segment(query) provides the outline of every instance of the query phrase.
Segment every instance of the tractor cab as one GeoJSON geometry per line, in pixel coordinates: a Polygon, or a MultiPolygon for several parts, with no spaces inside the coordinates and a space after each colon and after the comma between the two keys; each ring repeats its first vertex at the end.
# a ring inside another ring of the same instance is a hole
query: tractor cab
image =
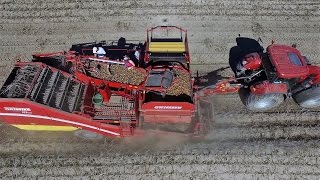
{"type": "Polygon", "coordinates": [[[267,53],[270,60],[278,77],[281,78],[286,79],[297,78],[307,76],[309,72],[308,68],[307,63],[304,58],[296,48],[290,46],[282,45],[270,45],[267,49],[267,53]]]}

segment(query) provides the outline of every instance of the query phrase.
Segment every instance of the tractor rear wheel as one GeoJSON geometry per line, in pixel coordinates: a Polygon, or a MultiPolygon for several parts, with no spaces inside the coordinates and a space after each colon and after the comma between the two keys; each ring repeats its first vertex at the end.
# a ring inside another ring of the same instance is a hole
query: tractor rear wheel
{"type": "Polygon", "coordinates": [[[246,107],[248,109],[252,111],[257,111],[261,112],[264,111],[269,110],[278,106],[284,101],[284,95],[280,93],[273,93],[261,95],[257,95],[250,92],[250,90],[245,88],[241,88],[239,91],[239,95],[241,99],[241,100],[246,107]]]}
{"type": "Polygon", "coordinates": [[[294,100],[300,107],[307,108],[315,108],[320,107],[320,87],[314,87],[307,89],[297,93],[292,96],[294,100]]]}

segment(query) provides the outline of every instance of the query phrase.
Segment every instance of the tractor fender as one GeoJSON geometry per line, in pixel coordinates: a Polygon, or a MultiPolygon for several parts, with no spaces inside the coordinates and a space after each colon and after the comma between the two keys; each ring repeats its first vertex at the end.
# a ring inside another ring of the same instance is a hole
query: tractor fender
{"type": "Polygon", "coordinates": [[[246,70],[256,70],[261,67],[262,63],[262,61],[258,53],[251,53],[246,55],[243,61],[243,65],[246,70]]]}
{"type": "Polygon", "coordinates": [[[319,84],[320,82],[320,68],[319,66],[315,66],[312,65],[308,66],[309,72],[309,76],[312,76],[312,83],[315,84],[319,84]]]}
{"type": "Polygon", "coordinates": [[[271,83],[267,81],[263,81],[263,82],[256,84],[250,86],[250,90],[253,94],[258,95],[262,95],[266,94],[275,93],[287,94],[288,90],[287,84],[283,83],[271,83]]]}

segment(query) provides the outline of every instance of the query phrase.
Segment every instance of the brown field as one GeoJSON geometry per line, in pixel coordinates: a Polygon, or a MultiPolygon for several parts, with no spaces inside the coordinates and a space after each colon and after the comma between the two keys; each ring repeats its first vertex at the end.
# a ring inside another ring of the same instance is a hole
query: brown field
{"type": "MultiPolygon", "coordinates": [[[[289,101],[276,110],[265,113],[252,113],[245,110],[237,95],[211,97],[215,110],[215,117],[212,121],[214,127],[204,141],[185,141],[170,138],[166,139],[148,138],[141,140],[119,140],[105,139],[97,141],[88,141],[79,139],[68,133],[57,133],[23,132],[4,125],[0,127],[0,177],[6,179],[120,179],[319,179],[320,171],[320,112],[301,109],[289,101]]],[[[241,0],[180,0],[134,0],[130,1],[122,0],[92,1],[74,0],[15,1],[0,0],[0,82],[4,81],[15,59],[30,60],[32,53],[66,50],[74,43],[104,40],[115,40],[122,36],[132,40],[144,40],[147,28],[157,25],[176,25],[188,29],[193,72],[197,70],[204,75],[227,65],[229,48],[235,44],[235,38],[239,34],[256,38],[261,37],[265,47],[274,39],[278,43],[292,44],[296,43],[299,49],[316,63],[320,63],[320,2],[316,0],[275,0],[263,1],[241,0]]]]}

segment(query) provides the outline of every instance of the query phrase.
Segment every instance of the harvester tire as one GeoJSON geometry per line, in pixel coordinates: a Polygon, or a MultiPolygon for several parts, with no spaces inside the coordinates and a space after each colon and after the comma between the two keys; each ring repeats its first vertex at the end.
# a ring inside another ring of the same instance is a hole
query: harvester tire
{"type": "Polygon", "coordinates": [[[103,138],[103,136],[99,134],[85,130],[80,129],[75,131],[74,130],[74,135],[82,139],[89,140],[99,140],[103,138]]]}
{"type": "Polygon", "coordinates": [[[307,108],[315,108],[320,107],[320,87],[314,87],[307,89],[297,93],[292,96],[294,100],[300,107],[307,108]]]}
{"type": "Polygon", "coordinates": [[[251,93],[249,89],[245,88],[241,88],[239,91],[239,95],[242,102],[246,107],[248,110],[257,112],[261,112],[269,110],[274,108],[280,105],[284,100],[284,95],[280,93],[273,93],[261,95],[258,95],[251,93]]]}

